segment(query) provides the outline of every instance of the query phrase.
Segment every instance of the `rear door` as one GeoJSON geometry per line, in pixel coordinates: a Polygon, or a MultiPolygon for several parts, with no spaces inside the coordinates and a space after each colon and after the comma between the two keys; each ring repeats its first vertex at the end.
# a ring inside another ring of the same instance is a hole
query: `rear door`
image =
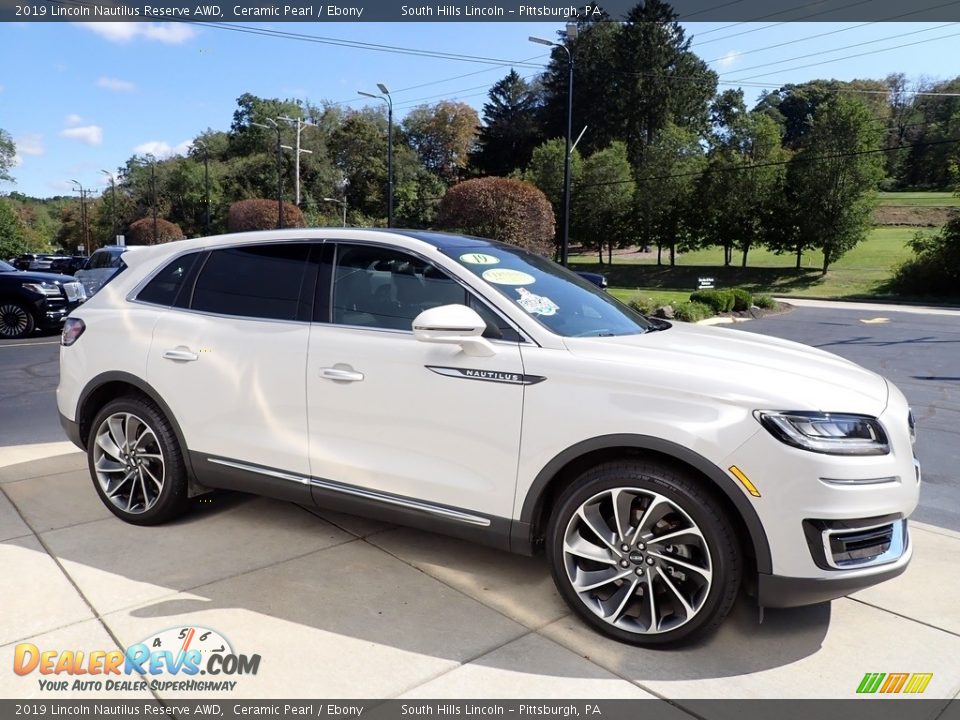
{"type": "Polygon", "coordinates": [[[214,249],[204,257],[191,291],[180,296],[175,307],[161,317],[155,326],[147,371],[150,384],[169,402],[190,447],[194,471],[209,484],[302,500],[307,492],[303,477],[309,474],[307,443],[305,378],[310,308],[301,303],[302,292],[312,301],[315,268],[309,261],[312,244],[285,242],[214,249]]]}

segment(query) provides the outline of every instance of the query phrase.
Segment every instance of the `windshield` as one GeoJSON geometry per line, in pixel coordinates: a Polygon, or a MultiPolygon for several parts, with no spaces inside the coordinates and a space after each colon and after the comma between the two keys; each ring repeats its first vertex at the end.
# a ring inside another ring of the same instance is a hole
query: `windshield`
{"type": "Polygon", "coordinates": [[[485,281],[554,333],[567,337],[591,337],[624,335],[644,333],[653,327],[647,320],[592,284],[559,265],[543,258],[520,249],[501,246],[479,246],[474,248],[451,248],[444,251],[461,265],[485,281]]]}
{"type": "Polygon", "coordinates": [[[11,272],[16,270],[15,267],[3,261],[0,261],[0,272],[11,272]]]}

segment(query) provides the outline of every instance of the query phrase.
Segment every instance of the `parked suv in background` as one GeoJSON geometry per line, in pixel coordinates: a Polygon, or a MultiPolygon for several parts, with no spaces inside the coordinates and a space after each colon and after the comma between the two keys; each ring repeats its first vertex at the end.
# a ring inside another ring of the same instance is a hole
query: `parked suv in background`
{"type": "Polygon", "coordinates": [[[94,251],[81,269],[75,270],[74,277],[82,282],[88,296],[94,295],[117,271],[121,267],[123,254],[129,249],[125,246],[106,246],[94,251]]]}
{"type": "Polygon", "coordinates": [[[44,272],[33,272],[21,271],[6,262],[0,261],[0,338],[8,339],[23,337],[30,334],[36,328],[47,329],[59,327],[68,313],[86,299],[83,287],[71,277],[44,272]]]}
{"type": "Polygon", "coordinates": [[[127,522],[151,526],[181,514],[189,498],[213,488],[234,489],[399,522],[527,554],[544,550],[559,592],[581,618],[610,637],[642,645],[659,645],[703,634],[721,622],[744,583],[762,606],[791,606],[830,600],[903,573],[912,554],[906,519],[917,504],[920,482],[910,412],[903,394],[885,379],[844,359],[800,344],[737,331],[662,322],[653,324],[582,278],[539,256],[479,238],[417,231],[298,229],[196,239],[129,250],[123,271],[68,320],[63,331],[58,406],[65,432],[88,456],[93,486],[108,509],[127,522]]]}

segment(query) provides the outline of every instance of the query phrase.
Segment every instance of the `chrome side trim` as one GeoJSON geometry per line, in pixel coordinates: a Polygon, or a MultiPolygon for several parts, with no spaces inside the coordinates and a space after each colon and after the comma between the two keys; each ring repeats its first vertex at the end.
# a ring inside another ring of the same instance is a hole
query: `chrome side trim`
{"type": "Polygon", "coordinates": [[[887,476],[889,477],[847,479],[820,477],[821,482],[832,485],[852,486],[886,484],[895,483],[899,484],[901,480],[900,476],[887,476]]]}
{"type": "Polygon", "coordinates": [[[902,519],[891,523],[884,523],[865,527],[824,530],[822,534],[825,560],[834,569],[843,570],[867,568],[894,562],[902,556],[907,548],[908,540],[907,521],[902,519]],[[833,535],[861,532],[893,525],[892,529],[890,546],[887,551],[866,561],[855,560],[838,563],[834,560],[830,544],[830,540],[833,535]]]}
{"type": "Polygon", "coordinates": [[[419,501],[396,497],[369,490],[341,485],[336,483],[303,476],[222,459],[208,458],[209,462],[237,469],[312,486],[333,492],[337,492],[383,503],[411,509],[468,524],[486,527],[491,525],[491,519],[419,501]]]}
{"type": "Polygon", "coordinates": [[[404,499],[358,488],[348,487],[326,481],[311,478],[310,484],[314,487],[355,496],[388,504],[411,509],[469,524],[487,527],[491,524],[490,519],[442,507],[419,501],[404,499]]]}
{"type": "Polygon", "coordinates": [[[301,484],[309,485],[311,481],[309,477],[264,468],[221,459],[207,458],[209,462],[234,468],[294,482],[301,484]]]}

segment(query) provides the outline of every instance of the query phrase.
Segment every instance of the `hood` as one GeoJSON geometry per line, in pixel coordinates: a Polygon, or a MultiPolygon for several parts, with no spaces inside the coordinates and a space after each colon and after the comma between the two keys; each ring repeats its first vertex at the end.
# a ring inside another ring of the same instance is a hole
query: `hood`
{"type": "Polygon", "coordinates": [[[850,412],[879,416],[887,405],[888,387],[884,378],[836,355],[799,343],[738,330],[674,323],[670,329],[638,335],[592,338],[564,338],[568,349],[575,355],[608,362],[633,375],[639,371],[646,382],[717,398],[756,409],[850,412]]]}
{"type": "Polygon", "coordinates": [[[44,282],[57,282],[61,284],[72,282],[76,282],[75,278],[69,276],[56,273],[37,271],[18,271],[3,273],[3,277],[9,277],[21,282],[33,282],[37,283],[44,282]]]}

